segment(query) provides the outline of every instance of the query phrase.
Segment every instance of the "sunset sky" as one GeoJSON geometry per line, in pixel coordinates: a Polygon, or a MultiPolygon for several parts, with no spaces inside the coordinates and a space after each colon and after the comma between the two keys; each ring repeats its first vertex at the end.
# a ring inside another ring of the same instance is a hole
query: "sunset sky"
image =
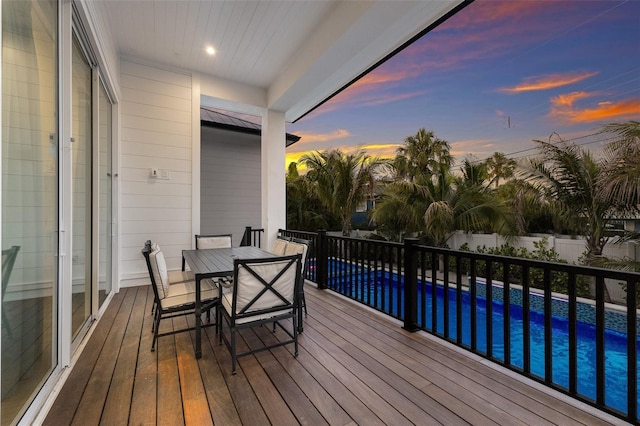
{"type": "Polygon", "coordinates": [[[287,126],[287,131],[302,137],[300,141],[287,149],[287,164],[309,151],[339,148],[347,152],[360,148],[372,156],[393,157],[398,146],[421,127],[434,131],[437,136],[450,142],[453,154],[459,159],[469,155],[482,160],[498,150],[516,159],[535,152],[533,139],[549,140],[554,131],[564,139],[573,140],[596,152],[603,144],[603,135],[591,136],[603,123],[633,119],[640,120],[640,1],[509,1],[477,0],[457,14],[311,113],[297,122],[287,126]]]}

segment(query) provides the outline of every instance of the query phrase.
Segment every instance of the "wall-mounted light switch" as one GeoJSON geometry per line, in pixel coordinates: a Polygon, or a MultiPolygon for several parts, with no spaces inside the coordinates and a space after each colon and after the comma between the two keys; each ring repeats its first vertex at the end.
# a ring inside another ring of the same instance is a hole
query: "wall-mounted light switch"
{"type": "Polygon", "coordinates": [[[171,179],[170,170],[168,169],[160,169],[158,170],[159,174],[158,176],[161,180],[162,179],[168,180],[171,179]]]}

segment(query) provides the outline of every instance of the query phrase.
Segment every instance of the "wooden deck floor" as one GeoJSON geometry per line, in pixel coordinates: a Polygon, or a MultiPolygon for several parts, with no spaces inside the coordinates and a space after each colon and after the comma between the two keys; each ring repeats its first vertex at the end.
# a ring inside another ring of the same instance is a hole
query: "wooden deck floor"
{"type": "MultiPolygon", "coordinates": [[[[45,425],[197,425],[218,424],[273,425],[320,424],[340,425],[467,424],[594,425],[624,422],[608,417],[601,418],[527,384],[422,333],[407,333],[396,322],[331,293],[307,286],[305,290],[309,313],[300,342],[300,356],[293,358],[291,345],[240,359],[237,376],[230,375],[230,355],[224,345],[218,345],[213,327],[204,334],[203,357],[196,361],[193,350],[194,333],[181,333],[160,338],[157,351],[150,353],[152,291],[147,287],[128,288],[116,295],[95,330],[46,419],[45,425]]],[[[280,330],[273,334],[267,327],[244,334],[244,342],[249,345],[278,338],[280,330]]],[[[184,326],[186,319],[174,319],[174,326],[184,326]]]]}

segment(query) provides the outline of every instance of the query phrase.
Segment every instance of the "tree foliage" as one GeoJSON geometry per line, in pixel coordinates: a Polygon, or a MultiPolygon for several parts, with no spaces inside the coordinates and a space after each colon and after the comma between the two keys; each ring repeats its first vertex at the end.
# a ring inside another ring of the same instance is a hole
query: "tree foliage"
{"type": "Polygon", "coordinates": [[[351,218],[358,205],[363,202],[368,194],[372,196],[376,183],[375,176],[376,170],[385,164],[381,159],[371,157],[360,151],[353,154],[346,154],[338,150],[332,150],[307,154],[301,158],[301,163],[307,167],[306,181],[310,184],[316,197],[325,209],[332,214],[340,218],[342,234],[346,236],[350,235],[351,229],[351,218]]]}

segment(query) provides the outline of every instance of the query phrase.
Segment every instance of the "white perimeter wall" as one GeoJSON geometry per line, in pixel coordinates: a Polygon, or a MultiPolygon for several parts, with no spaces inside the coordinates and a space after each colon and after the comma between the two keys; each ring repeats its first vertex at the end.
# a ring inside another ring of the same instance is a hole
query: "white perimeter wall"
{"type": "Polygon", "coordinates": [[[121,125],[120,186],[121,190],[120,229],[121,287],[149,283],[148,274],[141,250],[145,241],[150,239],[160,245],[166,258],[168,270],[179,269],[181,264],[181,250],[191,246],[192,232],[192,76],[126,61],[122,61],[120,66],[121,108],[121,125]],[[154,178],[150,176],[150,168],[169,170],[169,179],[154,178]]]}
{"type": "MultiPolygon", "coordinates": [[[[560,258],[570,262],[568,263],[583,264],[578,260],[586,250],[584,238],[571,238],[567,236],[559,236],[547,235],[547,248],[555,248],[560,258]]],[[[501,246],[505,242],[502,237],[496,234],[467,234],[460,232],[451,237],[448,242],[449,248],[456,249],[467,242],[470,250],[475,251],[478,246],[485,246],[488,248],[501,246]]],[[[621,259],[628,258],[637,260],[640,259],[640,247],[630,243],[616,244],[610,242],[605,245],[603,255],[611,259],[621,259]]],[[[626,294],[621,284],[613,280],[606,280],[607,288],[612,301],[619,303],[625,303],[626,294]]],[[[510,244],[515,247],[523,247],[530,251],[535,249],[534,242],[540,241],[544,237],[540,236],[534,236],[530,237],[520,237],[515,241],[510,244]]]]}
{"type": "MultiPolygon", "coordinates": [[[[561,258],[571,263],[580,264],[579,258],[586,250],[585,241],[583,237],[575,238],[571,238],[567,236],[559,236],[547,235],[543,236],[520,237],[515,241],[510,244],[515,247],[523,247],[530,251],[535,249],[534,243],[539,241],[543,238],[547,238],[547,248],[554,248],[561,258]]],[[[467,234],[460,232],[451,237],[447,243],[451,249],[457,249],[467,242],[470,250],[475,251],[478,246],[485,246],[488,248],[497,247],[505,243],[505,239],[496,234],[467,234]]],[[[616,258],[621,259],[627,257],[637,260],[640,252],[636,246],[628,243],[622,244],[614,244],[610,241],[605,246],[603,254],[607,257],[612,259],[616,258]]]]}

